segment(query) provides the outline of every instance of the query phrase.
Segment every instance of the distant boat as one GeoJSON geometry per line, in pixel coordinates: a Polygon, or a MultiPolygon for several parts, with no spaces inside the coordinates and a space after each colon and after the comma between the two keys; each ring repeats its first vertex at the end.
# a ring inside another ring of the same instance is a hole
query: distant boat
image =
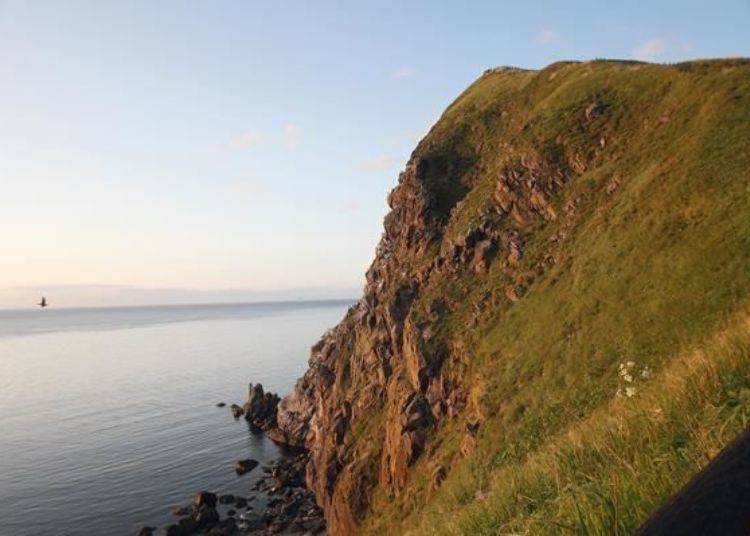
{"type": "Polygon", "coordinates": [[[47,307],[48,303],[47,305],[46,297],[42,297],[40,303],[36,304],[39,306],[42,308],[43,308],[47,307]]]}

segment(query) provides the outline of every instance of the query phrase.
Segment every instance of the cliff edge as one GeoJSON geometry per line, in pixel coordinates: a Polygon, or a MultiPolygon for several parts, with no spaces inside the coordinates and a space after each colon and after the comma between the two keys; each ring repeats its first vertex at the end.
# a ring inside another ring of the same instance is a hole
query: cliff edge
{"type": "Polygon", "coordinates": [[[390,209],[361,300],[312,348],[308,370],[279,406],[274,438],[310,451],[305,480],[325,511],[329,533],[545,533],[567,528],[611,533],[630,532],[739,431],[750,416],[750,365],[748,335],[746,316],[750,286],[750,62],[739,59],[692,62],[670,66],[618,61],[560,62],[538,71],[507,68],[490,69],[452,103],[414,151],[388,200],[390,209]]]}

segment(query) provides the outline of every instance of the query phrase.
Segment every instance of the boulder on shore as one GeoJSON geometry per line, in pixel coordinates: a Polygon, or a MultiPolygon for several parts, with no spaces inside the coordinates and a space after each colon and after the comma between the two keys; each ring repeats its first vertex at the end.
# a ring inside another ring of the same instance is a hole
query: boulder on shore
{"type": "Polygon", "coordinates": [[[190,515],[193,511],[193,510],[192,506],[176,506],[171,509],[171,513],[175,516],[183,516],[190,515]]]}
{"type": "Polygon", "coordinates": [[[181,536],[182,534],[182,530],[179,525],[175,524],[170,525],[164,529],[164,534],[167,536],[181,536]]]}
{"type": "Polygon", "coordinates": [[[245,419],[255,426],[263,430],[268,430],[276,428],[277,422],[276,417],[277,413],[277,409],[280,399],[275,393],[269,393],[265,392],[261,383],[256,384],[250,383],[248,391],[248,400],[243,407],[245,419]]]}
{"type": "Polygon", "coordinates": [[[236,462],[235,466],[235,470],[238,475],[242,475],[253,470],[257,465],[258,467],[259,462],[253,459],[247,459],[241,460],[236,462]]]}
{"type": "Polygon", "coordinates": [[[213,493],[206,491],[200,491],[195,495],[193,499],[193,503],[196,509],[199,509],[203,506],[207,506],[211,508],[215,507],[217,503],[217,495],[213,493]]]}
{"type": "Polygon", "coordinates": [[[219,515],[215,507],[206,505],[202,505],[204,506],[199,507],[197,511],[192,518],[198,527],[205,527],[213,525],[219,521],[219,515]]]}
{"type": "Polygon", "coordinates": [[[245,411],[244,411],[243,407],[240,406],[236,404],[231,404],[230,409],[234,418],[238,418],[243,415],[245,411]]]}

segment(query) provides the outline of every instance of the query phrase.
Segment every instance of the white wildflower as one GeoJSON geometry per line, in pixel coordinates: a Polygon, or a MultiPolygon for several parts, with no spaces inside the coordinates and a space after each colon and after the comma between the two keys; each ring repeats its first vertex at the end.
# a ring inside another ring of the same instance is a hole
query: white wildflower
{"type": "Polygon", "coordinates": [[[636,388],[633,384],[637,383],[638,378],[645,380],[651,377],[651,370],[646,366],[642,367],[637,367],[634,361],[619,362],[618,377],[618,385],[616,393],[616,397],[623,397],[632,398],[636,393],[636,388]],[[639,374],[638,369],[641,369],[639,374]]]}

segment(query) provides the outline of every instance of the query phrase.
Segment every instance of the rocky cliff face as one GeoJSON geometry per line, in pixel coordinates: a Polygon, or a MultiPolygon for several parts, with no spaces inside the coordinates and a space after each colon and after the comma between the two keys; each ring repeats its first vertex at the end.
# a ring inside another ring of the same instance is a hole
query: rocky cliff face
{"type": "MultiPolygon", "coordinates": [[[[535,221],[541,222],[558,218],[550,199],[577,173],[585,170],[587,157],[559,146],[561,154],[548,155],[532,152],[519,155],[506,148],[507,163],[495,177],[494,191],[487,197],[470,224],[459,236],[447,237],[446,232],[477,174],[482,173],[483,146],[456,150],[455,135],[462,134],[463,125],[447,125],[458,130],[443,143],[430,144],[430,137],[416,149],[388,200],[391,211],[384,220],[384,233],[367,276],[364,295],[343,320],[312,348],[309,370],[279,406],[278,425],[287,443],[308,448],[311,454],[306,480],[325,510],[331,534],[353,534],[368,508],[371,491],[377,486],[392,495],[404,487],[409,468],[424,453],[430,432],[444,419],[463,418],[467,432],[461,447],[465,455],[472,451],[472,439],[483,419],[475,392],[481,383],[467,377],[469,362],[460,336],[447,340],[439,335],[441,320],[461,303],[438,292],[447,282],[467,272],[480,281],[495,258],[513,276],[523,253],[525,228],[535,221]],[[361,436],[375,441],[359,442],[361,436]],[[452,367],[442,366],[450,359],[452,367]]],[[[581,121],[587,122],[603,107],[594,100],[581,107],[581,121]]],[[[505,289],[506,299],[517,300],[520,290],[512,285],[505,289]]],[[[490,296],[475,304],[475,314],[485,307],[490,296]]],[[[526,283],[531,274],[520,274],[526,283]]]]}
{"type": "MultiPolygon", "coordinates": [[[[470,456],[475,449],[476,437],[487,417],[483,401],[486,382],[474,364],[472,350],[477,335],[490,313],[511,307],[558,263],[569,236],[581,218],[580,197],[568,186],[624,157],[631,141],[617,134],[623,123],[640,121],[619,98],[612,84],[604,82],[581,88],[553,119],[542,112],[560,84],[571,84],[597,65],[558,64],[539,72],[503,69],[489,71],[449,109],[413,153],[388,201],[391,209],[359,302],[312,348],[308,370],[278,407],[276,439],[310,450],[306,479],[325,511],[330,534],[354,534],[371,507],[373,493],[396,498],[407,484],[411,466],[437,449],[433,442],[437,430],[449,423],[461,433],[456,457],[470,456]],[[528,243],[534,242],[534,255],[526,256],[528,243]]],[[[625,178],[611,171],[602,180],[601,199],[614,195],[625,178]]],[[[436,462],[432,467],[429,487],[439,487],[449,468],[436,462]]],[[[648,128],[657,129],[671,118],[653,112],[648,128]]],[[[613,68],[637,74],[635,65],[622,64],[613,68]]]]}

